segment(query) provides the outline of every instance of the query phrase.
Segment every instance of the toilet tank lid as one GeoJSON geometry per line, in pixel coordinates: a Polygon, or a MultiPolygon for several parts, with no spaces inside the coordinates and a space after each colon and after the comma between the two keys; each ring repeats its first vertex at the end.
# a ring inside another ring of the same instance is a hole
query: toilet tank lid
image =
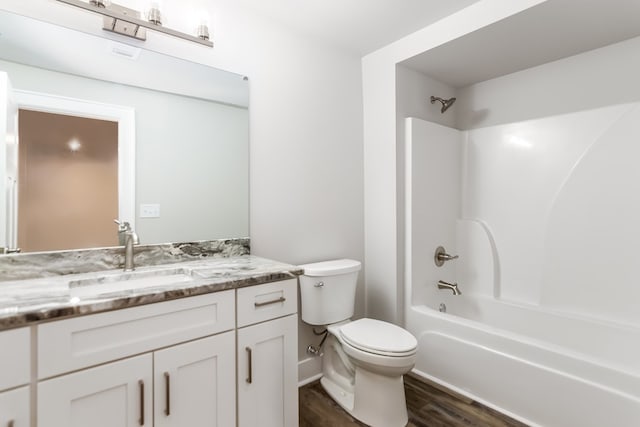
{"type": "Polygon", "coordinates": [[[298,267],[304,269],[304,275],[309,276],[328,276],[349,273],[359,271],[361,268],[361,264],[359,261],[348,259],[338,259],[301,265],[298,267]]]}

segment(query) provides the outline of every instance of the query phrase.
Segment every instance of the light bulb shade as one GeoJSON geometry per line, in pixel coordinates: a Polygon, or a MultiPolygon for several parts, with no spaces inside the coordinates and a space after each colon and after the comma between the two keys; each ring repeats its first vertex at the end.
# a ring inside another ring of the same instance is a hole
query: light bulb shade
{"type": "Polygon", "coordinates": [[[147,19],[149,22],[159,26],[163,25],[162,24],[162,15],[160,9],[157,7],[152,7],[148,10],[147,15],[147,19]]]}
{"type": "Polygon", "coordinates": [[[210,35],[209,30],[207,25],[203,24],[200,24],[196,29],[196,36],[204,40],[208,40],[210,39],[210,35]]]}

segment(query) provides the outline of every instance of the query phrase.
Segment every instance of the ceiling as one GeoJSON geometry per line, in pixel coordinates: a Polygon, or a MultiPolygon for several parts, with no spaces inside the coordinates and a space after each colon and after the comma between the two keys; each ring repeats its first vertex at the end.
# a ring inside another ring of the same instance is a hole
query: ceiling
{"type": "Polygon", "coordinates": [[[325,0],[321,1],[281,0],[233,0],[234,6],[242,7],[278,22],[296,31],[344,48],[361,56],[367,54],[391,43],[474,3],[479,0],[325,0]]]}
{"type": "Polygon", "coordinates": [[[527,10],[409,59],[401,63],[453,87],[463,87],[608,45],[640,35],[640,0],[549,0],[527,10]]]}
{"type": "MultiPolygon", "coordinates": [[[[224,19],[224,15],[217,16],[221,10],[229,9],[263,17],[296,33],[319,40],[362,57],[481,0],[324,0],[320,1],[302,0],[154,0],[159,2],[169,28],[189,32],[186,28],[192,28],[195,16],[199,19],[203,17],[224,19]]],[[[152,0],[111,0],[115,3],[140,11],[147,10],[152,0]]],[[[53,0],[37,0],[42,4],[53,0]]]]}

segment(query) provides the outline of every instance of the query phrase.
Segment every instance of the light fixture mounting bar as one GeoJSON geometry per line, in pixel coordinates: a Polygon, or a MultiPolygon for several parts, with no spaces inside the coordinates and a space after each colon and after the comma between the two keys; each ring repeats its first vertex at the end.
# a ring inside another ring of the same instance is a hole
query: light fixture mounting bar
{"type": "Polygon", "coordinates": [[[67,4],[117,20],[128,23],[135,26],[144,28],[162,33],[193,42],[204,45],[209,47],[213,47],[213,43],[209,40],[205,40],[185,33],[168,28],[156,25],[141,19],[123,14],[117,11],[106,8],[95,6],[89,3],[86,3],[80,0],[56,0],[59,2],[67,4]]]}

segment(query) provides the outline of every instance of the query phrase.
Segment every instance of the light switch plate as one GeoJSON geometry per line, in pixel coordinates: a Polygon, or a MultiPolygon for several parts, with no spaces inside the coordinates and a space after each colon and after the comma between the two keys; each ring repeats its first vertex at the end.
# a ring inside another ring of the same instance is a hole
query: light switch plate
{"type": "Polygon", "coordinates": [[[141,204],[140,207],[139,212],[140,218],[156,218],[160,217],[160,205],[158,204],[141,204]]]}

